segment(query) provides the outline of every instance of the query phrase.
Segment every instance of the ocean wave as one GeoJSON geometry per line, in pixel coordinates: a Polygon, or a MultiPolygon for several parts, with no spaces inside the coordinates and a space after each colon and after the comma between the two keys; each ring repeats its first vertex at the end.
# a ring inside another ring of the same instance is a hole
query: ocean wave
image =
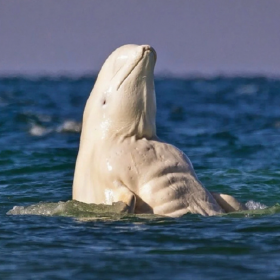
{"type": "Polygon", "coordinates": [[[57,127],[49,128],[45,126],[36,124],[31,124],[31,126],[29,130],[29,134],[36,137],[44,136],[53,132],[60,133],[80,133],[81,129],[81,124],[82,123],[71,120],[67,120],[57,127]]]}

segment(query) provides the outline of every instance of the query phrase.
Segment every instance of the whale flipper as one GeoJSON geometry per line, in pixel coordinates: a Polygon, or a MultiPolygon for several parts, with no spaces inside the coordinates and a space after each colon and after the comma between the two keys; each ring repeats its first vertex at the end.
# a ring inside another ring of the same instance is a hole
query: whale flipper
{"type": "Polygon", "coordinates": [[[114,202],[119,202],[119,201],[123,202],[127,205],[128,209],[128,213],[134,213],[135,211],[136,201],[136,197],[134,193],[130,191],[127,187],[123,185],[119,182],[115,182],[116,190],[114,190],[113,197],[114,202]]]}
{"type": "Polygon", "coordinates": [[[211,192],[212,195],[217,202],[226,213],[233,212],[237,211],[248,210],[246,206],[245,205],[241,203],[232,196],[225,194],[211,192]]]}

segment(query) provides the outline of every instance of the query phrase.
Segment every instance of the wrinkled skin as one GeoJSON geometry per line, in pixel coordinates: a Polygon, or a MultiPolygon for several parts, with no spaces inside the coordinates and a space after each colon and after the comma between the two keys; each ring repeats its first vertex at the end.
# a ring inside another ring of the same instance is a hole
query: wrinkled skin
{"type": "Polygon", "coordinates": [[[188,213],[196,213],[208,216],[242,209],[242,205],[231,196],[211,193],[205,189],[197,177],[190,161],[184,153],[175,147],[158,139],[155,126],[156,106],[154,87],[154,68],[156,60],[156,52],[149,46],[125,45],[114,51],[105,62],[99,74],[84,111],[82,131],[79,152],[76,164],[73,187],[73,199],[86,203],[109,204],[119,201],[124,201],[131,213],[151,213],[175,217],[188,213]]]}

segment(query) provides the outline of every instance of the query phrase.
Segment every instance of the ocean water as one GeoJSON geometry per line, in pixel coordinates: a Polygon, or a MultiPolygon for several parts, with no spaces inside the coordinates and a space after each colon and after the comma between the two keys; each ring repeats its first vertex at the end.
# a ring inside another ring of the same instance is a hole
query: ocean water
{"type": "Polygon", "coordinates": [[[71,205],[72,178],[78,149],[80,124],[85,103],[96,77],[15,78],[0,78],[0,275],[1,279],[219,279],[280,279],[280,190],[280,79],[259,77],[243,78],[239,77],[193,78],[180,79],[172,78],[156,78],[156,86],[158,111],[157,124],[159,137],[177,146],[189,156],[200,179],[209,190],[231,194],[241,201],[258,210],[215,217],[205,217],[190,214],[174,219],[151,215],[103,214],[92,212],[88,207],[71,205]],[[34,204],[33,213],[42,215],[6,215],[8,211],[18,205],[20,210],[34,204]],[[51,210],[68,204],[72,206],[58,213],[51,210]],[[45,210],[35,212],[42,206],[45,210]]]}

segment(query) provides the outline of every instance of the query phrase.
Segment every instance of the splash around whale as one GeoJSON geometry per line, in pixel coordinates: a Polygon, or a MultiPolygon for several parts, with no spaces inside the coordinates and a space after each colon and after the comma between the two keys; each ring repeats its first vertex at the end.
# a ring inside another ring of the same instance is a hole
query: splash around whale
{"type": "Polygon", "coordinates": [[[184,153],[172,145],[164,142],[157,137],[155,120],[156,114],[156,102],[154,86],[154,69],[157,57],[155,50],[148,45],[124,45],[113,52],[107,59],[101,69],[93,89],[89,97],[84,111],[79,151],[76,164],[73,186],[73,199],[84,203],[109,204],[120,201],[126,204],[129,213],[141,214],[145,213],[176,217],[189,213],[199,214],[207,216],[247,209],[232,196],[209,192],[198,179],[190,161],[184,153]]]}
{"type": "MultiPolygon", "coordinates": [[[[165,218],[163,216],[148,214],[129,214],[127,206],[122,202],[113,203],[112,205],[98,204],[89,204],[72,200],[64,202],[63,201],[57,202],[41,202],[36,204],[25,206],[15,206],[7,212],[7,215],[30,215],[64,217],[69,217],[83,221],[102,220],[126,220],[130,221],[145,220],[152,220],[165,218]]],[[[244,211],[233,212],[226,214],[222,214],[234,218],[255,217],[280,213],[280,205],[278,204],[271,207],[268,207],[258,202],[250,200],[244,205],[249,209],[244,211]]]]}

